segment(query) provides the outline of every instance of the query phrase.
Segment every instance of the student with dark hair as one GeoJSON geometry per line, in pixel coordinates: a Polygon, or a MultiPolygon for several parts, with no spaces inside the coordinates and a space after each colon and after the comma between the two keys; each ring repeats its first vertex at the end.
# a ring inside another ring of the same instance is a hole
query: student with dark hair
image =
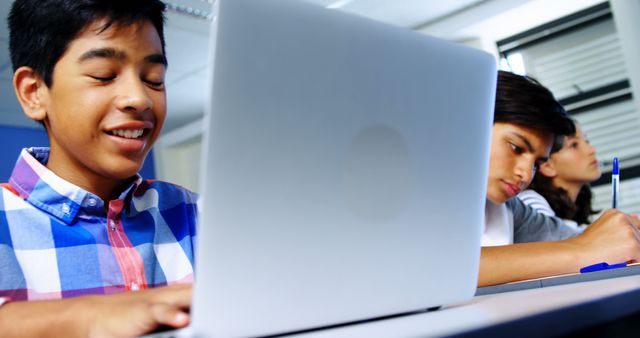
{"type": "Polygon", "coordinates": [[[542,218],[528,209],[520,200],[512,198],[528,185],[533,178],[538,167],[547,161],[547,145],[554,135],[574,134],[575,126],[562,107],[548,90],[533,79],[502,71],[498,75],[498,82],[492,134],[491,156],[488,186],[488,198],[486,212],[486,227],[482,243],[489,245],[501,245],[522,242],[529,242],[565,239],[575,236],[577,232],[567,229],[554,218],[542,218]],[[525,226],[540,220],[547,222],[543,227],[525,226]]]}
{"type": "Polygon", "coordinates": [[[618,263],[640,258],[640,243],[635,239],[640,221],[615,209],[608,210],[582,233],[566,227],[561,219],[544,215],[525,205],[516,195],[529,185],[539,167],[547,161],[553,140],[558,135],[571,135],[575,133],[575,126],[562,107],[548,90],[533,79],[501,71],[498,75],[498,83],[492,135],[487,195],[486,222],[482,245],[479,286],[484,286],[565,273],[577,272],[581,267],[600,262],[618,263]]]}
{"type": "Polygon", "coordinates": [[[589,142],[580,126],[576,123],[576,134],[568,136],[557,136],[551,148],[549,160],[541,165],[529,188],[518,195],[523,202],[539,212],[552,216],[562,218],[567,226],[581,231],[585,228],[579,226],[589,223],[589,217],[597,212],[593,210],[591,203],[592,195],[589,184],[601,176],[600,168],[595,149],[589,142]]]}
{"type": "Polygon", "coordinates": [[[164,46],[163,27],[165,4],[159,0],[15,0],[9,13],[10,51],[14,72],[13,84],[19,102],[28,117],[44,124],[51,148],[25,148],[20,155],[8,183],[2,184],[0,199],[0,337],[132,337],[146,333],[161,325],[180,327],[187,325],[193,275],[193,257],[196,222],[196,196],[186,189],[164,182],[145,180],[137,174],[162,128],[166,113],[165,75],[167,64],[164,46]]]}

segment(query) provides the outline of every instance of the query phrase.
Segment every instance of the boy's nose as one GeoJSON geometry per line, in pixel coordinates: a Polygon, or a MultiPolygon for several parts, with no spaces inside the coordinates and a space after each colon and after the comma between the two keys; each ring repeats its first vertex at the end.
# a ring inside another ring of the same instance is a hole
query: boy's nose
{"type": "Polygon", "coordinates": [[[516,168],[516,174],[521,180],[521,185],[528,185],[531,181],[533,179],[535,163],[534,161],[522,160],[518,162],[516,168]]]}
{"type": "Polygon", "coordinates": [[[121,88],[121,92],[117,104],[119,109],[123,111],[134,112],[139,112],[148,110],[152,108],[152,101],[147,92],[147,90],[144,84],[141,80],[130,80],[121,88]]]}

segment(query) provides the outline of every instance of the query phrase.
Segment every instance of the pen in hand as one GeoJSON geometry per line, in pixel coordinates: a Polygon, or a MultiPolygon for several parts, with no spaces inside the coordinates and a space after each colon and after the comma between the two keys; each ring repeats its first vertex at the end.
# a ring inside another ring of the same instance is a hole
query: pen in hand
{"type": "MultiPolygon", "coordinates": [[[[618,208],[619,194],[619,161],[617,157],[613,157],[612,184],[612,208],[618,208]]],[[[609,264],[605,262],[599,263],[584,267],[580,269],[580,273],[585,273],[604,270],[608,270],[627,266],[629,262],[624,262],[616,264],[609,264]]],[[[637,242],[640,243],[640,231],[630,220],[629,225],[632,229],[633,234],[637,242]]]]}
{"type": "Polygon", "coordinates": [[[613,160],[612,181],[612,208],[618,208],[619,190],[619,162],[617,157],[614,157],[613,160]]]}
{"type": "MultiPolygon", "coordinates": [[[[612,182],[612,208],[618,208],[619,196],[619,161],[617,157],[613,158],[612,182]]],[[[634,224],[630,224],[636,239],[640,244],[640,230],[634,224]]]]}

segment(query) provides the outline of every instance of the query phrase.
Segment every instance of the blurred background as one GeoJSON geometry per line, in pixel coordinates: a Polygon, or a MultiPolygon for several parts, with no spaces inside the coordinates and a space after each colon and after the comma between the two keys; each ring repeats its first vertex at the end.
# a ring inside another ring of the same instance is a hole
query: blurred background
{"type": "MultiPolygon", "coordinates": [[[[453,0],[441,1],[419,0],[298,0],[311,2],[334,10],[347,12],[482,49],[494,55],[500,68],[535,77],[552,91],[574,118],[581,123],[592,144],[596,147],[603,172],[602,178],[593,184],[596,209],[606,209],[611,205],[610,179],[612,156],[619,156],[621,163],[620,210],[640,213],[640,105],[633,97],[640,97],[640,18],[640,0],[453,0]]],[[[198,190],[200,144],[208,69],[209,27],[214,16],[213,0],[168,0],[166,38],[169,66],[166,79],[168,98],[168,118],[162,134],[143,170],[142,176],[175,182],[193,190],[198,190]]],[[[0,155],[0,182],[7,182],[21,147],[47,145],[46,133],[42,127],[25,117],[15,98],[12,82],[12,71],[8,53],[8,34],[5,20],[12,1],[1,0],[0,11],[3,22],[0,26],[0,142],[3,146],[0,155]]]]}

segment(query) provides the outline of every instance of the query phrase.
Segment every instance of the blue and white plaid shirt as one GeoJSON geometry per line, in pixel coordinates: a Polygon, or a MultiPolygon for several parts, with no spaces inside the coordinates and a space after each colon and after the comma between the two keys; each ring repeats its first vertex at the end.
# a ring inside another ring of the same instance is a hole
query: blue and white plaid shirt
{"type": "Polygon", "coordinates": [[[90,294],[108,294],[178,283],[190,283],[193,278],[193,257],[196,232],[196,195],[185,189],[165,182],[144,180],[139,176],[116,200],[108,201],[107,212],[104,203],[99,197],[60,178],[45,167],[49,153],[49,148],[30,148],[22,151],[8,184],[2,184],[0,200],[0,304],[3,299],[18,300],[55,299],[90,294]]]}

